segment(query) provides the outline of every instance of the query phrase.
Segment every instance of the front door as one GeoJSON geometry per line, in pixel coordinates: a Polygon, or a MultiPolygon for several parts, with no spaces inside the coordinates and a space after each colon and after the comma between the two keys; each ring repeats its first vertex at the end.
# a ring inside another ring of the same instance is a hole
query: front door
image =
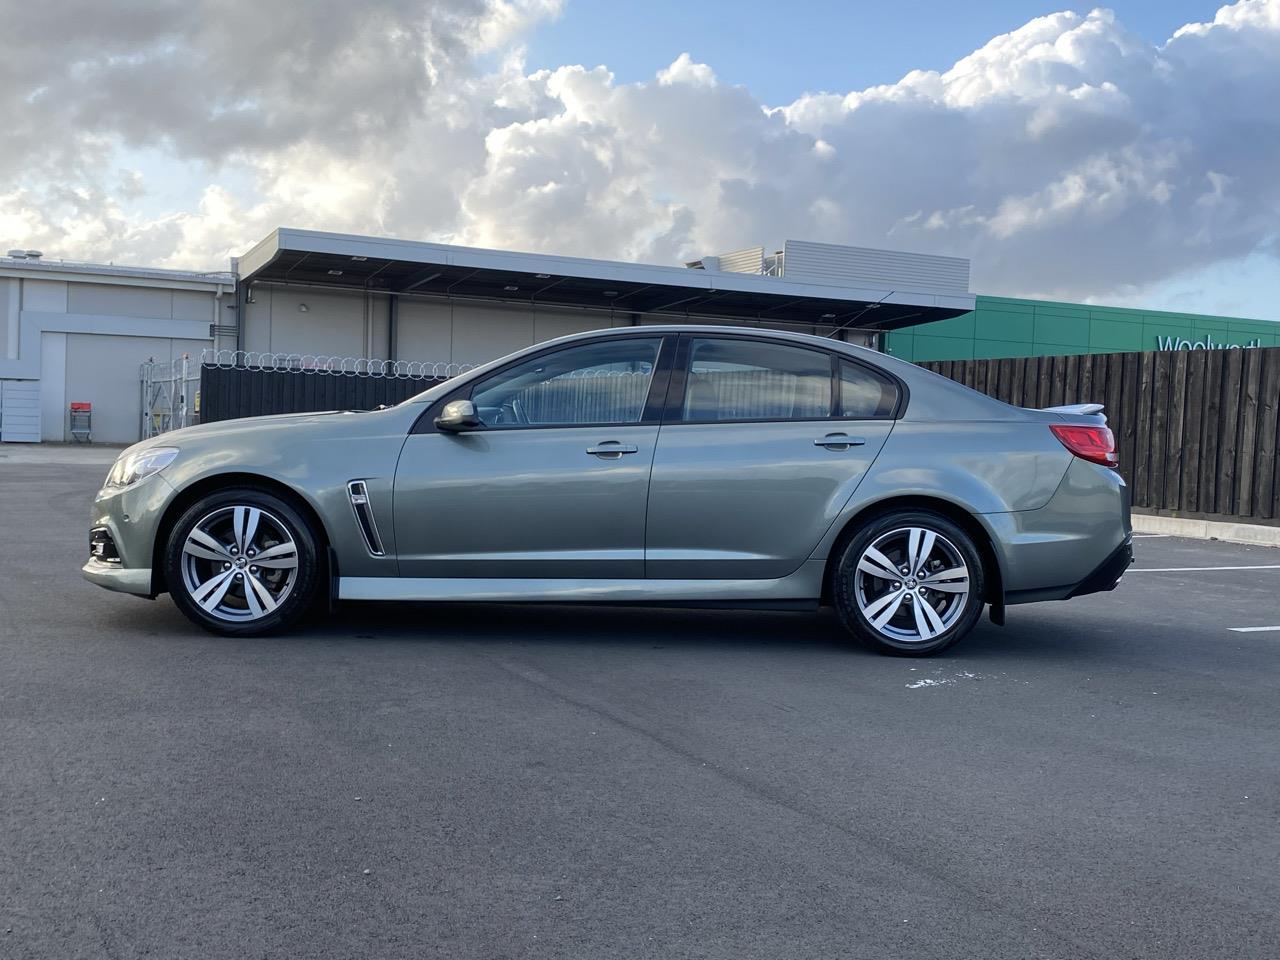
{"type": "Polygon", "coordinates": [[[667,418],[662,427],[651,478],[647,527],[646,576],[654,579],[759,579],[784,577],[800,567],[832,524],[879,453],[892,428],[899,400],[897,383],[873,368],[819,350],[740,337],[685,337],[679,350],[667,418]]]}
{"type": "Polygon", "coordinates": [[[413,434],[406,441],[396,472],[394,518],[401,577],[525,578],[643,578],[645,514],[650,472],[656,447],[660,404],[649,398],[666,387],[655,383],[662,336],[612,337],[540,354],[498,371],[459,395],[475,402],[483,427],[463,433],[430,432],[413,434]]]}

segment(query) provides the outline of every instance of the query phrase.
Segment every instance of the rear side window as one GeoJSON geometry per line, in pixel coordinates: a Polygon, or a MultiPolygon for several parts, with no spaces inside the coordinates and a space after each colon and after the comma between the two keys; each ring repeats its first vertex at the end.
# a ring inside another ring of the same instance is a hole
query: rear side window
{"type": "Polygon", "coordinates": [[[830,355],[821,352],[786,345],[729,339],[695,338],[690,343],[689,363],[682,419],[687,422],[794,419],[825,419],[831,415],[832,373],[830,355]]]}
{"type": "Polygon", "coordinates": [[[861,365],[841,360],[840,365],[840,376],[838,406],[838,417],[861,419],[883,418],[891,416],[898,403],[898,388],[889,378],[861,365]]]}

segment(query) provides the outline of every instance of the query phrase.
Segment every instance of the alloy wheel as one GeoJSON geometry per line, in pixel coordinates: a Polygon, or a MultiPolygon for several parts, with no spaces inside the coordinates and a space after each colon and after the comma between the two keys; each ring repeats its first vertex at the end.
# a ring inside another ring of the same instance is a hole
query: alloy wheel
{"type": "Polygon", "coordinates": [[[862,553],[855,572],[855,598],[859,609],[871,627],[887,638],[902,643],[928,643],[951,628],[964,613],[970,589],[969,571],[962,555],[952,542],[935,531],[923,527],[912,526],[893,529],[874,540],[862,553]]]}
{"type": "Polygon", "coordinates": [[[247,505],[231,505],[214,510],[191,527],[182,548],[181,567],[184,586],[192,601],[211,616],[227,621],[244,622],[259,620],[275,612],[292,591],[298,574],[298,548],[287,526],[270,511],[247,505]]]}

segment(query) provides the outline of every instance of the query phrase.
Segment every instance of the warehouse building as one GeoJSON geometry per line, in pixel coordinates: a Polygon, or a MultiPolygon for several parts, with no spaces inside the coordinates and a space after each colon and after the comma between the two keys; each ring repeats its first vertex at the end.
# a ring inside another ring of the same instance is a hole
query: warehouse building
{"type": "Polygon", "coordinates": [[[125,443],[199,418],[198,380],[184,380],[177,368],[197,370],[201,359],[290,369],[429,370],[451,372],[554,337],[603,327],[675,322],[759,325],[810,332],[876,347],[910,360],[1280,344],[1280,324],[978,296],[970,293],[968,260],[795,240],[772,252],[756,247],[669,266],[530,254],[281,228],[233,262],[229,273],[201,273],[51,261],[29,250],[0,259],[0,331],[6,351],[0,357],[0,442],[64,441],[72,438],[71,404],[91,404],[93,441],[125,443]]]}
{"type": "Polygon", "coordinates": [[[780,253],[766,258],[762,247],[679,266],[661,266],[476,249],[465,247],[280,229],[237,261],[244,321],[236,337],[237,349],[266,354],[295,353],[477,364],[543,340],[592,329],[647,323],[695,322],[769,325],[874,344],[882,331],[960,316],[973,309],[968,260],[791,241],[780,253]]]}
{"type": "Polygon", "coordinates": [[[123,443],[199,418],[198,381],[186,381],[173,371],[184,356],[196,372],[201,359],[292,368],[376,369],[396,365],[452,372],[554,337],[602,327],[650,323],[692,322],[779,326],[874,345],[884,330],[952,318],[973,310],[966,260],[795,242],[768,258],[761,247],[682,266],[660,266],[475,249],[457,246],[279,229],[232,263],[232,273],[203,274],[52,261],[23,250],[0,259],[0,329],[8,334],[0,366],[0,442],[64,441],[72,438],[71,404],[91,404],[93,441],[123,443]]]}
{"type": "Polygon", "coordinates": [[[146,360],[172,362],[187,354],[196,358],[213,343],[211,332],[234,305],[235,277],[228,273],[203,273],[45,260],[38,251],[13,250],[0,263],[0,442],[64,441],[70,438],[70,405],[90,404],[94,440],[129,443],[141,437],[142,400],[139,367],[146,360]]]}

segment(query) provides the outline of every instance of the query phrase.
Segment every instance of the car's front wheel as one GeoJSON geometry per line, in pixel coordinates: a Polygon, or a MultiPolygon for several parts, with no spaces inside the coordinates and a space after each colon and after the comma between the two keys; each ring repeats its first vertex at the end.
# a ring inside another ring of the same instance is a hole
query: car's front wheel
{"type": "Polygon", "coordinates": [[[944,516],[925,510],[889,512],[871,521],[846,542],[834,574],[833,597],[843,625],[856,638],[879,652],[905,656],[924,656],[940,652],[970,633],[982,613],[984,590],[982,558],[971,536],[944,516]]]}
{"type": "Polygon", "coordinates": [[[301,617],[314,603],[322,583],[317,536],[306,519],[293,505],[265,490],[249,487],[219,490],[200,499],[181,516],[170,532],[163,567],[169,591],[177,606],[195,623],[214,632],[232,635],[253,635],[280,629],[301,617]]]}

